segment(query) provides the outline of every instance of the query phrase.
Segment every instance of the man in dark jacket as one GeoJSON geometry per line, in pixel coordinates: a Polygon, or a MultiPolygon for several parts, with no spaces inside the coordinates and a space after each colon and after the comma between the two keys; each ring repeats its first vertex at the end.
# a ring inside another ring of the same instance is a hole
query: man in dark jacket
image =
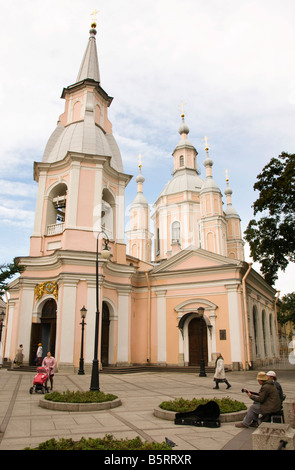
{"type": "Polygon", "coordinates": [[[242,423],[238,423],[234,426],[239,427],[247,427],[252,426],[256,427],[258,424],[258,418],[260,414],[264,415],[278,413],[281,409],[281,401],[277,389],[271,379],[263,372],[259,372],[257,376],[258,383],[262,386],[261,387],[258,394],[254,394],[250,392],[247,392],[250,399],[254,400],[254,404],[250,406],[244,419],[242,423]]]}

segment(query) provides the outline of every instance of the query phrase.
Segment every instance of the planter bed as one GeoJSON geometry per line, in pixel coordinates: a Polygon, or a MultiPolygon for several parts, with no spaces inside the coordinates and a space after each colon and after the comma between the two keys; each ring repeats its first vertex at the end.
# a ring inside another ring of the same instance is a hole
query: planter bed
{"type": "Polygon", "coordinates": [[[107,401],[98,403],[93,402],[91,403],[76,403],[56,402],[44,399],[40,399],[39,404],[40,407],[52,410],[59,411],[85,412],[90,411],[96,411],[108,409],[117,407],[121,405],[121,400],[118,398],[111,401],[107,401]]]}

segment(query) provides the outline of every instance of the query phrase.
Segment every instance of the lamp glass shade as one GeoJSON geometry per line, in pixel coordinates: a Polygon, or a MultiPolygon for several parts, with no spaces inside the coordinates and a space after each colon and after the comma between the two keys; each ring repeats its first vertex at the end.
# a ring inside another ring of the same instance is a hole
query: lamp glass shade
{"type": "Polygon", "coordinates": [[[82,307],[80,311],[81,317],[82,319],[86,317],[87,311],[87,310],[84,305],[83,308],[82,307]]]}

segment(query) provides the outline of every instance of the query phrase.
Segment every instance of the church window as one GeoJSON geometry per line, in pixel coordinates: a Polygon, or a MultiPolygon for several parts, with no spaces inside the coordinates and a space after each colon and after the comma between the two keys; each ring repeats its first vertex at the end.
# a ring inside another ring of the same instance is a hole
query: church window
{"type": "Polygon", "coordinates": [[[115,203],[114,197],[112,194],[107,188],[104,188],[102,195],[101,218],[101,229],[107,234],[109,239],[115,239],[114,230],[114,225],[115,209],[114,211],[115,203]]]}
{"type": "Polygon", "coordinates": [[[65,183],[60,183],[53,188],[50,193],[48,198],[47,215],[47,223],[46,221],[47,229],[47,235],[54,235],[63,232],[66,215],[67,191],[67,187],[65,183]]]}
{"type": "Polygon", "coordinates": [[[179,161],[179,163],[180,167],[184,167],[184,157],[185,156],[181,155],[179,161]]]}
{"type": "Polygon", "coordinates": [[[221,329],[220,331],[219,329],[220,335],[220,340],[226,340],[226,331],[225,329],[221,329]]]}
{"type": "Polygon", "coordinates": [[[160,253],[160,231],[158,227],[157,229],[157,238],[156,243],[157,241],[156,250],[156,255],[157,257],[160,253]]]}
{"type": "Polygon", "coordinates": [[[180,222],[176,221],[172,223],[172,243],[179,243],[180,241],[180,222]]]}

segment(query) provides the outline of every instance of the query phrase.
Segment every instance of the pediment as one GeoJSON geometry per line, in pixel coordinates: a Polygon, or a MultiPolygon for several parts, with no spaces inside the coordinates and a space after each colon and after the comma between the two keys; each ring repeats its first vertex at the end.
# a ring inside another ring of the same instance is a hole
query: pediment
{"type": "Polygon", "coordinates": [[[224,266],[238,266],[241,262],[237,260],[219,255],[199,248],[192,247],[188,247],[170,258],[162,262],[157,266],[153,269],[153,273],[184,271],[196,270],[197,269],[216,268],[224,266]]]}

